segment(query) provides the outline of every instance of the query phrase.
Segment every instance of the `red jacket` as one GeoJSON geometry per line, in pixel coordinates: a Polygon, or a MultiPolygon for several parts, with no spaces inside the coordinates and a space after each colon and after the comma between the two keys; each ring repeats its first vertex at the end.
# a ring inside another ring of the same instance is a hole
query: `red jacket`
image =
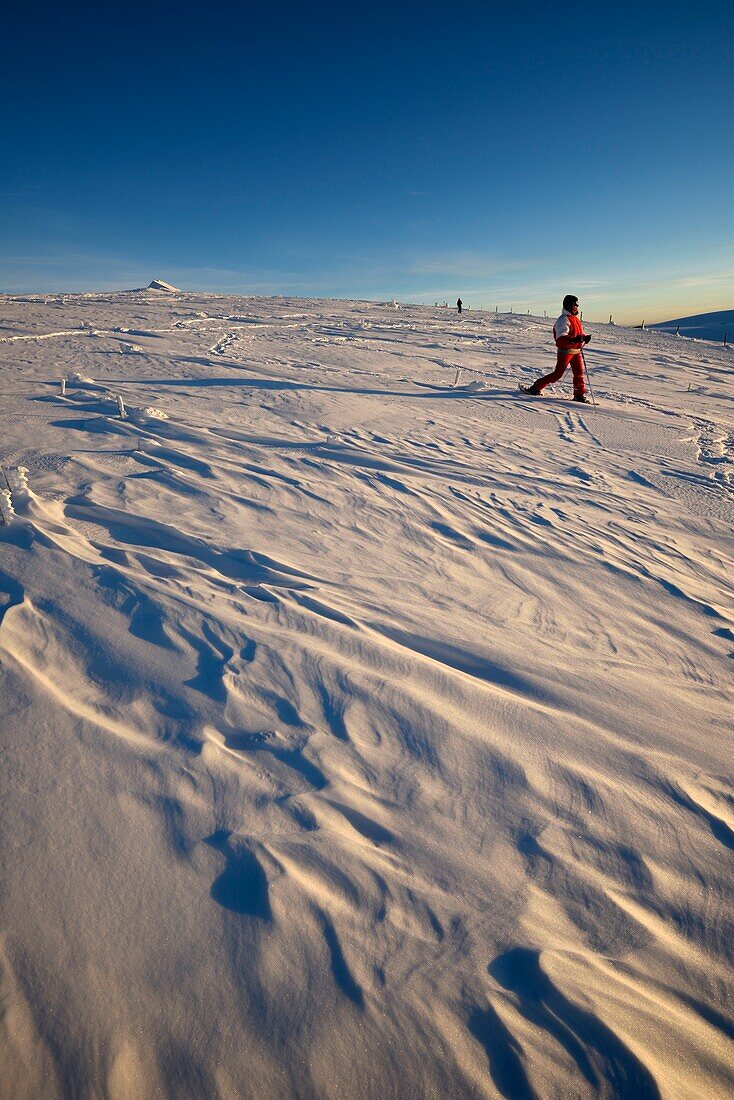
{"type": "Polygon", "coordinates": [[[561,351],[578,351],[582,345],[580,339],[583,335],[583,328],[579,317],[564,309],[553,326],[553,333],[556,345],[561,351]]]}

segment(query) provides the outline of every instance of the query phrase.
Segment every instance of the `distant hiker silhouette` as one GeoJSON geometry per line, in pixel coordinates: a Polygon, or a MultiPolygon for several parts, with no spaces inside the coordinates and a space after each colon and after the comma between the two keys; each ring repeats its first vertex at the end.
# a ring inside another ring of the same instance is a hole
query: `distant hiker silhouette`
{"type": "Polygon", "coordinates": [[[457,306],[458,314],[462,314],[462,308],[463,304],[461,298],[457,298],[457,306]]]}
{"type": "Polygon", "coordinates": [[[592,337],[584,334],[582,324],[579,317],[578,298],[573,295],[566,295],[563,300],[563,311],[554,324],[553,333],[557,348],[557,361],[554,371],[536,380],[525,392],[532,395],[539,395],[546,386],[561,379],[570,364],[573,374],[573,400],[586,403],[582,347],[589,342],[592,337]]]}

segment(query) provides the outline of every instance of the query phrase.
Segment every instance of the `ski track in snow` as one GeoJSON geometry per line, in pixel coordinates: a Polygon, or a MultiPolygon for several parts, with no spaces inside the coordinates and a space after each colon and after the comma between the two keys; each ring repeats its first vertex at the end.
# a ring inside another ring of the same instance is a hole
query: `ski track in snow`
{"type": "Polygon", "coordinates": [[[549,323],[537,318],[355,303],[143,293],[4,299],[6,336],[0,343],[0,460],[6,470],[27,466],[29,491],[14,493],[16,520],[0,529],[0,670],[3,710],[0,828],[0,1097],[501,1097],[725,1098],[734,1087],[731,710],[734,649],[731,350],[597,325],[587,355],[598,409],[570,405],[568,379],[542,400],[519,395],[516,386],[550,367],[549,323]]]}

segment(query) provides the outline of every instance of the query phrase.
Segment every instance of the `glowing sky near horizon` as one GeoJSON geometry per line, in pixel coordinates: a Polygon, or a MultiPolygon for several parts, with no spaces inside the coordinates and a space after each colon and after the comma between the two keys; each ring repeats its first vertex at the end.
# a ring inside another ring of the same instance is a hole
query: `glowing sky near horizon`
{"type": "Polygon", "coordinates": [[[734,307],[734,190],[732,10],[722,3],[650,5],[578,8],[525,3],[508,12],[502,5],[373,4],[355,12],[325,3],[156,7],[38,4],[6,15],[2,121],[4,157],[0,172],[0,291],[123,289],[160,277],[184,288],[242,293],[435,301],[462,298],[470,306],[554,313],[564,292],[578,294],[588,318],[634,323],[734,307]]]}

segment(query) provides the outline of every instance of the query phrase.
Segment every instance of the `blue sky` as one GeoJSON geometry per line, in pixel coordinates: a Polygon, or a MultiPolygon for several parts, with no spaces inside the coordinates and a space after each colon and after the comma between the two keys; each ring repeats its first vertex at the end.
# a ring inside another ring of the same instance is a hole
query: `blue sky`
{"type": "Polygon", "coordinates": [[[734,17],[729,4],[606,5],[374,3],[356,8],[335,4],[128,4],[18,4],[4,22],[2,161],[0,168],[0,291],[127,288],[161,277],[185,288],[244,293],[399,299],[420,302],[462,298],[470,305],[554,312],[566,291],[580,295],[586,317],[630,323],[734,307],[734,142],[732,135],[734,17]]]}

